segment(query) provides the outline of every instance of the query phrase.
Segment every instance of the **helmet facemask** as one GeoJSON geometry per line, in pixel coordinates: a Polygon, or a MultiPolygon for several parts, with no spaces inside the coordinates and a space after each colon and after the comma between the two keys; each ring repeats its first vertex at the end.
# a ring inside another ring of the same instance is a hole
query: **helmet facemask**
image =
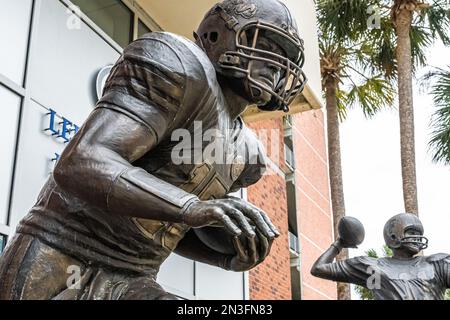
{"type": "Polygon", "coordinates": [[[412,251],[417,251],[417,253],[421,251],[426,249],[428,246],[428,240],[427,238],[423,236],[423,231],[419,230],[418,229],[418,228],[411,227],[411,228],[406,229],[403,236],[400,241],[401,243],[401,247],[408,249],[412,251]]]}
{"type": "Polygon", "coordinates": [[[294,31],[290,34],[285,30],[272,24],[259,21],[249,23],[240,28],[236,32],[236,51],[227,51],[219,57],[219,66],[224,70],[233,71],[243,76],[246,82],[247,92],[254,100],[258,100],[258,90],[260,95],[264,92],[270,94],[272,100],[257,105],[260,109],[269,111],[280,110],[289,111],[288,107],[299,93],[301,93],[306,83],[306,77],[302,69],[304,62],[303,42],[295,35],[294,31]],[[267,83],[254,78],[252,75],[253,64],[264,62],[267,68],[276,68],[280,70],[280,77],[272,87],[267,83]],[[264,37],[279,46],[284,52],[284,54],[279,54],[268,50],[264,50],[257,47],[258,42],[260,37],[264,37]]]}

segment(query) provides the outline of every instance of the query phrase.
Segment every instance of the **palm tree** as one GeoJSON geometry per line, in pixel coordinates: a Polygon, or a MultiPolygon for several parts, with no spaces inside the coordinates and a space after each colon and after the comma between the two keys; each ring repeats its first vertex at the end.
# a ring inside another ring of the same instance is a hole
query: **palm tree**
{"type": "Polygon", "coordinates": [[[417,67],[426,65],[425,49],[431,45],[435,40],[440,39],[445,45],[450,44],[450,0],[431,0],[427,3],[417,0],[321,0],[322,11],[328,11],[330,19],[324,31],[333,33],[336,38],[342,40],[346,39],[349,33],[354,35],[367,34],[368,24],[375,18],[379,24],[370,33],[369,40],[375,48],[371,61],[374,68],[383,68],[386,79],[397,79],[399,104],[401,159],[402,169],[403,193],[405,211],[418,214],[418,207],[416,177],[413,95],[412,86],[414,73],[417,67]]]}
{"type": "MultiPolygon", "coordinates": [[[[340,220],[345,214],[345,207],[342,172],[339,126],[340,120],[344,119],[348,108],[355,105],[361,106],[364,113],[367,117],[371,117],[380,109],[393,104],[394,96],[394,91],[389,81],[383,78],[381,71],[377,72],[377,68],[369,66],[367,62],[376,54],[366,38],[367,34],[361,33],[352,33],[347,28],[347,34],[338,34],[327,30],[331,23],[336,23],[337,28],[342,22],[334,19],[333,12],[328,9],[328,3],[320,0],[317,4],[318,8],[319,42],[320,51],[322,84],[326,102],[328,142],[328,158],[334,228],[334,235],[338,235],[337,225],[340,220]]],[[[350,285],[338,282],[338,300],[350,300],[350,285]]],[[[337,259],[342,260],[348,258],[348,250],[343,250],[337,259]]]]}
{"type": "Polygon", "coordinates": [[[427,84],[432,83],[430,92],[433,97],[434,104],[437,109],[433,115],[431,124],[433,128],[432,137],[429,144],[434,151],[433,160],[437,162],[441,162],[447,165],[450,165],[450,65],[447,70],[435,68],[424,76],[423,81],[427,84]]]}
{"type": "Polygon", "coordinates": [[[422,45],[428,45],[438,37],[446,44],[450,44],[449,32],[450,13],[448,10],[449,2],[445,0],[437,1],[433,1],[433,3],[425,3],[415,0],[395,0],[391,10],[392,20],[397,38],[396,58],[398,67],[398,86],[399,102],[401,149],[403,187],[405,211],[418,214],[418,204],[416,178],[415,155],[414,124],[413,92],[412,88],[413,82],[413,60],[412,58],[414,46],[422,45]],[[422,39],[415,39],[413,36],[413,28],[418,28],[418,31],[422,33],[422,39]],[[412,41],[417,42],[412,45],[412,41]]]}

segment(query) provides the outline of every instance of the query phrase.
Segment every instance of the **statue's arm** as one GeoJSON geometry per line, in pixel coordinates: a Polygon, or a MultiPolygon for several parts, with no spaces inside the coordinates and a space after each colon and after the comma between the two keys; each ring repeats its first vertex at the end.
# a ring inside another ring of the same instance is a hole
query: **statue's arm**
{"type": "Polygon", "coordinates": [[[159,179],[140,168],[134,167],[132,163],[154,148],[158,140],[148,127],[124,114],[107,108],[98,108],[92,112],[85,124],[64,151],[54,170],[53,175],[56,182],[66,194],[76,197],[87,204],[109,212],[115,214],[181,223],[183,210],[192,202],[198,201],[197,197],[159,179]]]}
{"type": "Polygon", "coordinates": [[[336,278],[343,275],[336,274],[335,269],[333,266],[333,261],[343,248],[341,242],[338,240],[331,245],[329,249],[324,252],[317,260],[312,267],[311,272],[312,275],[318,277],[330,280],[337,281],[342,281],[336,278]]]}
{"type": "Polygon", "coordinates": [[[367,281],[370,276],[374,274],[376,267],[376,259],[368,257],[357,257],[340,261],[334,262],[333,261],[343,248],[347,248],[339,237],[330,247],[326,252],[322,254],[314,264],[311,270],[311,274],[317,277],[338,282],[353,283],[362,286],[367,287],[367,281]]]}
{"type": "MultiPolygon", "coordinates": [[[[251,238],[254,233],[246,219],[249,218],[269,238],[275,237],[277,231],[268,221],[266,214],[248,204],[231,199],[201,201],[194,195],[186,192],[179,188],[156,177],[141,168],[131,165],[157,145],[157,137],[147,126],[125,114],[106,107],[96,109],[64,151],[53,173],[55,181],[65,194],[72,198],[76,198],[89,205],[113,214],[179,223],[184,223],[192,227],[200,227],[212,225],[225,227],[231,234],[238,235],[243,233],[251,238]]],[[[165,130],[160,128],[160,132],[165,130]]]]}

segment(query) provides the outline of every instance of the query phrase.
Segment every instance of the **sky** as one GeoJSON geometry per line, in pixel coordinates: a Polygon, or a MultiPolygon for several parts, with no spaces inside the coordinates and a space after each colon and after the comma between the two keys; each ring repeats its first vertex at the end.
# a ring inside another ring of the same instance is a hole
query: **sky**
{"type": "MultiPolygon", "coordinates": [[[[372,119],[367,120],[359,109],[355,108],[349,111],[347,119],[341,124],[341,141],[344,187],[346,206],[346,215],[358,218],[365,227],[366,235],[365,240],[358,249],[351,249],[350,256],[364,255],[367,250],[373,248],[380,252],[384,242],[382,233],[385,222],[394,215],[404,211],[402,191],[400,156],[400,143],[398,109],[387,109],[380,112],[372,119]]],[[[432,154],[427,146],[431,136],[430,119],[435,109],[432,102],[432,98],[415,84],[414,91],[417,177],[419,206],[419,215],[424,225],[426,235],[429,239],[429,248],[425,251],[426,255],[441,252],[450,253],[450,166],[446,166],[432,162],[432,154]]],[[[428,51],[428,63],[433,66],[444,67],[450,64],[450,49],[437,44],[428,51]]]]}

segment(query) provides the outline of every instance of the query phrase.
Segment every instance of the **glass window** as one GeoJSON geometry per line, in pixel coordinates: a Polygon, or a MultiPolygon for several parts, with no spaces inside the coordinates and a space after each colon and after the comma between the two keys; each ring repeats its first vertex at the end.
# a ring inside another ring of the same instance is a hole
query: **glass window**
{"type": "Polygon", "coordinates": [[[149,33],[151,32],[150,28],[149,28],[140,20],[139,19],[138,26],[138,38],[142,37],[144,34],[149,33]]]}
{"type": "Polygon", "coordinates": [[[167,259],[162,265],[157,279],[160,284],[167,290],[175,294],[183,296],[185,298],[191,298],[195,293],[195,280],[194,276],[195,270],[194,262],[190,260],[175,254],[171,254],[167,259]]]}
{"type": "Polygon", "coordinates": [[[84,13],[107,34],[121,46],[124,47],[132,41],[133,19],[133,14],[131,10],[119,0],[71,0],[73,4],[79,7],[83,13],[84,13]]]}
{"type": "Polygon", "coordinates": [[[0,43],[2,44],[0,52],[0,73],[8,78],[20,86],[22,86],[25,69],[31,16],[32,0],[10,1],[12,0],[0,0],[0,43]]]}
{"type": "Polygon", "coordinates": [[[0,119],[0,145],[2,149],[0,153],[0,224],[7,224],[7,219],[9,198],[10,192],[11,180],[16,143],[17,129],[21,98],[6,88],[0,85],[0,110],[1,114],[0,119]]]}
{"type": "Polygon", "coordinates": [[[6,245],[7,237],[5,235],[1,234],[0,235],[0,256],[3,251],[6,245]]]}

